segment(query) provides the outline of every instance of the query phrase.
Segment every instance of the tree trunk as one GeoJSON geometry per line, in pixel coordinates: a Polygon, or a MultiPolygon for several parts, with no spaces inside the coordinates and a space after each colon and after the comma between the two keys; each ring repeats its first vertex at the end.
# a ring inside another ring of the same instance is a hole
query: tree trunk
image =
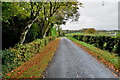
{"type": "Polygon", "coordinates": [[[37,18],[34,19],[30,21],[29,22],[23,31],[21,36],[20,39],[19,43],[22,44],[24,43],[26,36],[28,32],[31,27],[31,26],[37,18]]]}
{"type": "Polygon", "coordinates": [[[60,26],[58,26],[58,36],[62,35],[60,33],[60,26]]]}
{"type": "Polygon", "coordinates": [[[46,36],[46,34],[49,29],[49,27],[47,27],[43,35],[43,38],[47,37],[46,36]]]}
{"type": "Polygon", "coordinates": [[[47,23],[49,24],[45,25],[49,27],[44,27],[46,28],[42,31],[44,31],[43,34],[43,38],[47,36],[46,35],[49,30],[53,24],[50,24],[50,22],[47,23]]]}

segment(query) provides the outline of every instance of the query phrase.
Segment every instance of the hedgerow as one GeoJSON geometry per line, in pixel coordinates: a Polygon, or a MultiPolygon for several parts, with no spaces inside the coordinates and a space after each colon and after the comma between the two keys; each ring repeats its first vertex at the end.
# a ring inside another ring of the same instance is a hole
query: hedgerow
{"type": "Polygon", "coordinates": [[[110,52],[117,53],[120,57],[120,39],[118,38],[113,38],[109,36],[90,36],[86,35],[88,36],[82,35],[75,35],[72,37],[80,41],[81,41],[94,45],[94,46],[104,50],[106,50],[110,52]]]}
{"type": "Polygon", "coordinates": [[[15,46],[15,47],[7,49],[3,51],[2,52],[2,71],[3,75],[4,75],[9,72],[21,65],[22,63],[27,61],[35,54],[39,52],[43,49],[43,47],[47,45],[49,41],[50,42],[52,39],[53,41],[55,37],[47,37],[43,39],[37,39],[30,43],[25,44],[21,45],[21,44],[15,46]]]}

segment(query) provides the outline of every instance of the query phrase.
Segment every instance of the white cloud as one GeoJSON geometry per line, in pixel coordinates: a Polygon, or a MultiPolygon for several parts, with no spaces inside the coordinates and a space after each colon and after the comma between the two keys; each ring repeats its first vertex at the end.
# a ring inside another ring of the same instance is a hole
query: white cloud
{"type": "Polygon", "coordinates": [[[91,27],[101,30],[101,29],[104,30],[102,29],[109,30],[118,29],[118,2],[107,2],[103,3],[105,4],[103,7],[101,2],[84,2],[83,5],[84,3],[84,8],[81,8],[79,9],[80,17],[78,22],[72,22],[68,21],[66,25],[61,25],[62,29],[68,29],[72,30],[73,28],[73,30],[77,29],[81,29],[85,27],[91,27]]]}

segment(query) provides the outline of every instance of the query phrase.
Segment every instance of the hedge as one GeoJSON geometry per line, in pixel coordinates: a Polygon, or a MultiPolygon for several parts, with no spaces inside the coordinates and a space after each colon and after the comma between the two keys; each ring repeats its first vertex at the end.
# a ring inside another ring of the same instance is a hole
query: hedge
{"type": "Polygon", "coordinates": [[[109,36],[90,36],[86,35],[88,36],[82,35],[75,35],[72,37],[80,41],[81,41],[94,45],[94,46],[104,50],[106,50],[113,53],[117,53],[120,57],[120,39],[118,38],[113,38],[109,36]]]}
{"type": "Polygon", "coordinates": [[[21,45],[18,45],[13,48],[5,49],[7,50],[2,51],[2,69],[3,75],[4,75],[9,72],[21,65],[22,63],[27,61],[35,54],[39,52],[43,49],[43,47],[47,45],[48,43],[49,42],[55,38],[56,37],[47,37],[43,39],[38,39],[30,43],[25,44],[21,45]]]}

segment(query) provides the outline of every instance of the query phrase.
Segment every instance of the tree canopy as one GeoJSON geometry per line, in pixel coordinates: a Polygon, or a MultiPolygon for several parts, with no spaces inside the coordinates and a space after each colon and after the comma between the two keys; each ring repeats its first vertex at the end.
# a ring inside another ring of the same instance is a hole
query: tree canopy
{"type": "MultiPolygon", "coordinates": [[[[3,35],[6,35],[4,36],[3,37],[3,43],[7,44],[9,43],[11,45],[8,46],[11,46],[15,44],[18,43],[23,44],[24,42],[28,42],[33,40],[37,38],[43,38],[50,35],[47,34],[52,33],[49,31],[54,30],[55,32],[55,29],[52,29],[55,25],[60,26],[61,24],[65,24],[68,19],[72,19],[76,21],[78,19],[79,15],[77,10],[78,8],[79,10],[78,5],[81,5],[81,3],[75,2],[3,2],[2,5],[2,15],[3,31],[3,35]],[[7,37],[11,40],[13,44],[10,43],[9,40],[6,40],[5,37],[7,37]],[[28,39],[29,37],[29,41],[28,39]]],[[[57,35],[57,32],[56,33],[57,35]]]]}

